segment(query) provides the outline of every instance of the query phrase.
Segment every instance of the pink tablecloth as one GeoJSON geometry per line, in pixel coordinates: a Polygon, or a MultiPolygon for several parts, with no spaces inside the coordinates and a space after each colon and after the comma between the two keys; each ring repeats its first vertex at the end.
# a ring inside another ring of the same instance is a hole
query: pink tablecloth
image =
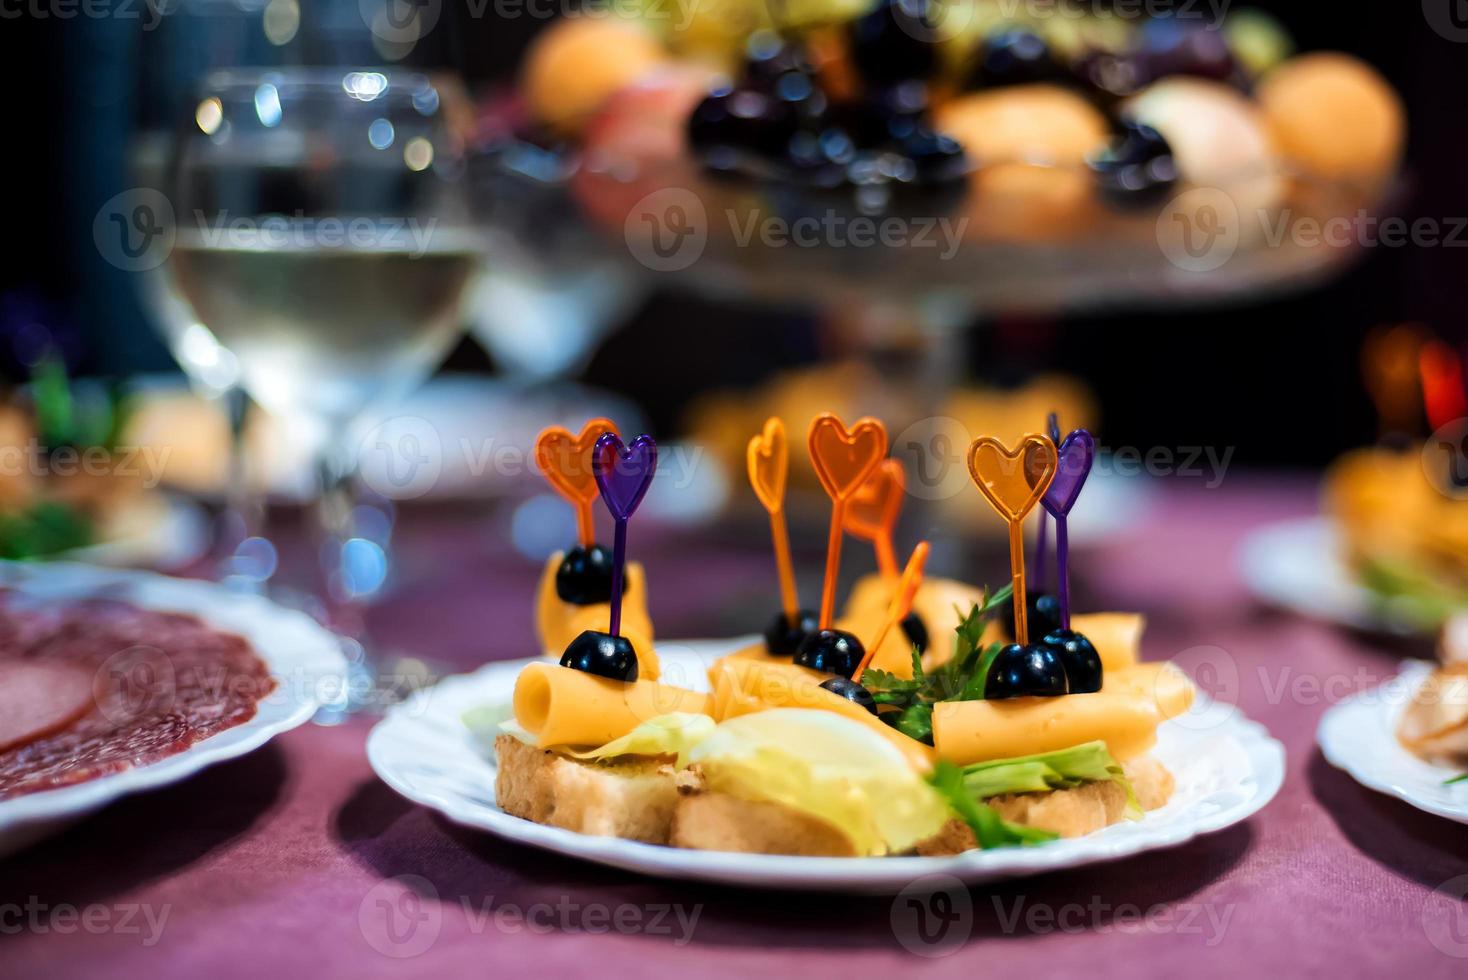
{"type": "MultiPolygon", "coordinates": [[[[457,827],[399,798],[372,776],[362,753],[367,721],[297,730],[255,754],[175,787],[119,803],[68,832],[0,863],[0,977],[145,976],[153,978],[435,975],[586,975],[604,979],[649,975],[887,976],[910,968],[961,977],[1075,974],[1206,976],[1333,975],[1468,976],[1468,905],[1468,830],[1370,792],[1326,764],[1313,745],[1315,725],[1330,700],[1393,673],[1401,652],[1254,606],[1234,574],[1234,548],[1249,527],[1314,506],[1306,485],[1233,479],[1221,490],[1167,490],[1135,533],[1086,555],[1083,570],[1091,600],[1149,612],[1148,657],[1224,658],[1238,669],[1238,701],[1288,747],[1288,779],[1279,797],[1252,821],[1182,847],[1108,865],[960,893],[929,906],[925,946],[914,907],[884,898],[765,893],[665,883],[519,848],[457,827]]],[[[487,658],[492,635],[502,656],[528,647],[531,573],[495,559],[493,530],[463,517],[424,520],[403,537],[406,585],[375,614],[376,630],[397,647],[469,665],[487,658]]],[[[655,610],[664,635],[690,635],[708,621],[698,603],[766,567],[763,554],[720,556],[712,546],[696,554],[648,556],[662,583],[655,610]]]]}

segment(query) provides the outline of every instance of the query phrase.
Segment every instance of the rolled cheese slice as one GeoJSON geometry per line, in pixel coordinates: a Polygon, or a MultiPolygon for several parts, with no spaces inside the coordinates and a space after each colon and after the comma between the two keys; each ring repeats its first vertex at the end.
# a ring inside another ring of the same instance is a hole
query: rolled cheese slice
{"type": "Polygon", "coordinates": [[[791,664],[771,664],[731,655],[718,661],[710,668],[710,679],[714,694],[713,701],[714,717],[718,720],[772,708],[804,708],[828,711],[842,715],[867,727],[880,735],[900,750],[918,773],[925,773],[931,769],[934,756],[932,749],[887,725],[862,707],[820,687],[821,681],[830,679],[827,675],[791,664]]]}
{"type": "Polygon", "coordinates": [[[1145,695],[1105,690],[1095,693],[1043,698],[1036,697],[989,701],[940,702],[934,705],[932,724],[938,756],[961,765],[1060,750],[1094,740],[1104,740],[1118,762],[1137,757],[1152,749],[1161,718],[1154,699],[1145,695]]]}
{"type": "Polygon", "coordinates": [[[1168,662],[1152,662],[1103,672],[1103,692],[1127,693],[1152,698],[1162,719],[1169,719],[1184,713],[1191,707],[1197,692],[1190,678],[1180,669],[1168,662]]]}
{"type": "MultiPolygon", "coordinates": [[[[564,556],[564,552],[556,552],[547,560],[539,584],[536,607],[536,627],[543,654],[557,660],[569,644],[582,631],[578,626],[586,620],[578,618],[588,615],[587,610],[597,610],[602,624],[594,628],[605,629],[610,616],[610,604],[600,603],[583,606],[563,601],[556,592],[556,573],[564,556]]],[[[627,562],[622,618],[623,633],[632,636],[640,654],[643,648],[635,641],[644,637],[650,645],[655,638],[652,624],[647,610],[647,586],[645,573],[641,563],[627,562]]]]}
{"type": "Polygon", "coordinates": [[[535,736],[538,746],[601,746],[628,733],[647,720],[673,712],[712,714],[710,695],[645,680],[622,682],[548,663],[526,665],[517,678],[512,702],[516,723],[535,736]]]}
{"type": "Polygon", "coordinates": [[[1139,662],[1140,644],[1145,625],[1145,617],[1140,614],[1128,613],[1095,613],[1071,616],[1071,628],[1089,639],[1102,661],[1103,670],[1109,671],[1132,666],[1139,662]]]}

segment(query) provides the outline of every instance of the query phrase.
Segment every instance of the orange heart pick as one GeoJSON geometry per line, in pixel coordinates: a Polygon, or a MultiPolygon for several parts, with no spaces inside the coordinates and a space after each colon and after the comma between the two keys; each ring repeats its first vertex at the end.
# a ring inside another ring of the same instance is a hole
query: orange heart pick
{"type": "Polygon", "coordinates": [[[785,429],[782,421],[777,417],[772,417],[767,420],[761,433],[751,438],[747,450],[747,459],[749,479],[754,492],[766,510],[772,513],[783,509],[788,473],[789,455],[785,429]]]}
{"type": "Polygon", "coordinates": [[[830,413],[821,413],[811,424],[808,442],[813,467],[826,492],[835,500],[845,502],[854,494],[887,454],[888,441],[885,426],[878,420],[867,417],[860,419],[848,430],[838,417],[830,413]]]}
{"type": "Polygon", "coordinates": [[[560,426],[550,426],[539,434],[535,446],[536,463],[552,487],[576,508],[579,542],[584,548],[594,545],[593,503],[599,495],[592,462],[593,450],[598,439],[605,433],[618,433],[615,424],[606,418],[594,418],[585,423],[578,436],[560,426]]]}
{"type": "Polygon", "coordinates": [[[901,513],[905,488],[905,470],[900,460],[890,458],[883,460],[852,497],[845,516],[847,532],[863,540],[873,541],[882,536],[891,534],[901,513]]]}
{"type": "Polygon", "coordinates": [[[849,431],[835,414],[823,413],[812,421],[808,438],[809,451],[817,476],[833,502],[820,616],[820,629],[829,629],[833,621],[837,572],[839,568],[845,510],[848,502],[887,454],[887,435],[884,425],[876,419],[862,417],[849,431]]]}
{"type": "Polygon", "coordinates": [[[778,417],[769,417],[761,433],[751,438],[747,450],[747,463],[750,482],[755,494],[770,515],[772,536],[780,582],[783,611],[791,623],[798,622],[799,613],[798,600],[783,506],[788,475],[789,455],[784,424],[778,417]]]}
{"type": "Polygon", "coordinates": [[[1054,476],[1058,465],[1058,454],[1055,444],[1046,436],[1031,433],[1024,436],[1016,449],[1011,450],[995,437],[980,437],[971,444],[968,461],[970,473],[974,483],[997,513],[1009,523],[1021,522],[1043,496],[1054,476]]]}
{"type": "Polygon", "coordinates": [[[876,553],[879,569],[884,579],[894,580],[899,576],[893,544],[893,533],[901,512],[905,490],[905,471],[901,461],[889,457],[877,467],[851,498],[845,514],[845,530],[859,539],[871,542],[876,553]]]}
{"type": "Polygon", "coordinates": [[[1046,436],[1031,433],[1024,436],[1016,449],[1010,450],[994,437],[982,437],[971,443],[968,461],[971,477],[985,498],[1008,523],[1012,578],[1015,638],[1021,645],[1029,643],[1025,586],[1023,530],[1023,520],[1043,496],[1054,477],[1058,466],[1058,451],[1053,441],[1046,436]]]}

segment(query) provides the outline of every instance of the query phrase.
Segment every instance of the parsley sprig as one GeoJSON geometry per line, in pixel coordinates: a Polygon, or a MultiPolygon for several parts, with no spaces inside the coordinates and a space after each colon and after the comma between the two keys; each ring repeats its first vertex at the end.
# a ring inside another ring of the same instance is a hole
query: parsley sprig
{"type": "Polygon", "coordinates": [[[912,738],[932,745],[932,704],[944,701],[980,700],[984,698],[984,689],[989,669],[1003,646],[998,643],[983,644],[983,636],[988,620],[1011,601],[1012,587],[1006,586],[991,594],[986,588],[980,603],[974,605],[955,630],[955,648],[953,657],[930,672],[925,672],[917,648],[912,651],[912,679],[903,678],[889,671],[868,669],[860,681],[872,695],[884,720],[912,738]]]}

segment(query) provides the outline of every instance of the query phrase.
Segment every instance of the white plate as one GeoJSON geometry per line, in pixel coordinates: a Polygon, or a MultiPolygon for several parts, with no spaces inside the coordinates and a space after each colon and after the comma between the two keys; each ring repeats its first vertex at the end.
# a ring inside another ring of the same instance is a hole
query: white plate
{"type": "Polygon", "coordinates": [[[68,563],[38,564],[0,563],[0,585],[39,597],[72,598],[100,590],[143,608],[191,613],[212,627],[244,636],[277,681],[277,689],[259,702],[253,719],[202,740],[182,752],[150,764],[99,777],[80,784],[0,800],[0,855],[13,851],[123,796],[180,781],[213,764],[241,756],[310,719],[320,706],[340,700],[344,694],[346,665],[337,639],[304,613],[283,608],[261,597],[235,593],[209,583],[68,563]]]}
{"type": "MultiPolygon", "coordinates": [[[[1173,800],[1138,822],[1124,822],[1079,839],[1061,840],[1040,847],[974,851],[950,857],[824,858],[755,855],[685,850],[580,834],[508,816],[494,804],[494,758],[475,742],[459,717],[465,709],[483,705],[508,705],[516,676],[526,661],[490,664],[471,674],[454,676],[392,708],[368,736],[368,759],[379,776],[397,792],[462,824],[489,831],[507,839],[615,867],[673,878],[792,889],[834,889],[884,894],[897,892],[925,875],[948,874],[973,884],[1105,861],[1179,844],[1242,821],[1263,807],[1278,792],[1284,776],[1284,746],[1232,708],[1204,701],[1190,713],[1161,726],[1156,755],[1177,778],[1173,800]]],[[[729,641],[693,641],[658,647],[666,678],[673,683],[706,689],[705,664],[733,648],[729,641]]]]}
{"type": "Polygon", "coordinates": [[[1454,770],[1426,762],[1405,749],[1395,737],[1399,718],[1414,691],[1432,671],[1432,665],[1419,661],[1408,661],[1400,675],[1386,683],[1343,700],[1326,711],[1317,730],[1317,741],[1325,758],[1364,786],[1402,800],[1423,811],[1462,823],[1468,823],[1468,782],[1445,786],[1444,781],[1460,773],[1454,770]]]}
{"type": "Polygon", "coordinates": [[[1366,631],[1406,636],[1419,635],[1432,630],[1407,610],[1394,608],[1390,602],[1358,582],[1342,557],[1340,537],[1332,522],[1322,516],[1279,521],[1254,531],[1244,540],[1239,553],[1239,568],[1246,586],[1261,601],[1310,617],[1366,631]]]}

